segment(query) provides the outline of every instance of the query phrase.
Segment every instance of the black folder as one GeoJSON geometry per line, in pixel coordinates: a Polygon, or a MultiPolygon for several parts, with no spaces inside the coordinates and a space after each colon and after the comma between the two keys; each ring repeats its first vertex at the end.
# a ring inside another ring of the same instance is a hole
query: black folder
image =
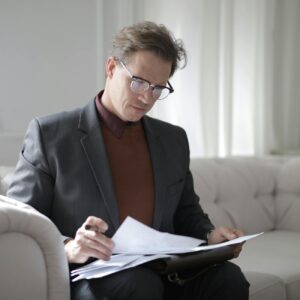
{"type": "Polygon", "coordinates": [[[147,266],[161,274],[170,274],[183,271],[187,271],[200,270],[203,268],[222,263],[233,258],[234,256],[234,246],[230,245],[210,250],[184,254],[178,255],[172,257],[162,258],[152,261],[146,264],[147,266]]]}

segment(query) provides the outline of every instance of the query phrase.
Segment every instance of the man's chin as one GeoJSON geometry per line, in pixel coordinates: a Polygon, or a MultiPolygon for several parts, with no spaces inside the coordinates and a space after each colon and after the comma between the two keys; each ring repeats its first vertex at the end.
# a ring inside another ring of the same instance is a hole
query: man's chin
{"type": "Polygon", "coordinates": [[[137,122],[141,120],[144,115],[145,114],[140,114],[138,115],[133,115],[127,116],[126,121],[129,122],[137,122]]]}
{"type": "Polygon", "coordinates": [[[139,122],[142,118],[144,116],[137,118],[131,118],[128,120],[126,121],[131,122],[139,122]]]}

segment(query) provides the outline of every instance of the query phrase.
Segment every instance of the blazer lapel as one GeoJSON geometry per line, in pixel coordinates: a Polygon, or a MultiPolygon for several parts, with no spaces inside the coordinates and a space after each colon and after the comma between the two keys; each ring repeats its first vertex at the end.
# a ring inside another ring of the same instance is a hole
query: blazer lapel
{"type": "Polygon", "coordinates": [[[166,210],[165,204],[167,180],[168,176],[167,171],[168,168],[166,166],[168,162],[166,154],[163,147],[162,142],[158,134],[153,129],[151,125],[151,119],[145,116],[143,120],[144,128],[149,147],[152,164],[154,176],[155,186],[156,191],[155,194],[155,205],[153,221],[153,228],[159,230],[162,220],[163,212],[165,208],[166,210]]]}
{"type": "MultiPolygon", "coordinates": [[[[82,110],[78,128],[85,133],[84,134],[80,141],[88,161],[91,168],[101,196],[106,206],[109,217],[110,216],[112,224],[116,230],[119,226],[119,215],[118,208],[113,186],[111,173],[109,164],[99,122],[94,100],[93,100],[82,110]]],[[[151,118],[143,117],[143,123],[145,132],[148,143],[153,169],[155,185],[155,205],[153,221],[153,228],[158,229],[159,230],[162,220],[164,208],[166,210],[166,190],[168,179],[167,167],[168,161],[167,155],[164,150],[163,144],[156,130],[153,129],[151,118]]]]}
{"type": "Polygon", "coordinates": [[[98,118],[94,99],[82,110],[78,128],[86,134],[80,139],[80,141],[88,161],[91,168],[102,198],[106,206],[108,214],[110,217],[115,230],[119,227],[118,208],[113,186],[111,173],[101,130],[98,118]]]}

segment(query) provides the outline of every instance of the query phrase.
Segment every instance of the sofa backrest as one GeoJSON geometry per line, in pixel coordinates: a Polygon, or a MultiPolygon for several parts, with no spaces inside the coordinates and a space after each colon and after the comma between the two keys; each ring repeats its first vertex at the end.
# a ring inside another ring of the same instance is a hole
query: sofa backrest
{"type": "MultiPolygon", "coordinates": [[[[245,231],[245,233],[252,233],[276,229],[300,231],[300,157],[285,158],[277,157],[256,158],[254,157],[236,157],[234,158],[195,158],[191,160],[191,170],[193,174],[195,189],[200,197],[200,202],[203,208],[209,215],[216,226],[225,225],[237,227],[245,231]]],[[[13,167],[0,167],[0,195],[5,195],[12,176],[13,167]]]]}
{"type": "Polygon", "coordinates": [[[220,158],[216,159],[210,158],[199,158],[191,160],[191,170],[193,174],[195,189],[199,196],[201,205],[208,214],[216,226],[226,225],[240,228],[246,233],[251,233],[276,229],[284,229],[300,231],[300,223],[299,219],[300,211],[300,158],[255,158],[237,157],[235,158],[220,158]]]}

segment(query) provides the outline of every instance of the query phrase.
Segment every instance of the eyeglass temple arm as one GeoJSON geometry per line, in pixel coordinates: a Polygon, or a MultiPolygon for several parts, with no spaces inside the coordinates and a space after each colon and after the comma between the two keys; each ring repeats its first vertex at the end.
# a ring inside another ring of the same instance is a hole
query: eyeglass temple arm
{"type": "Polygon", "coordinates": [[[173,87],[169,81],[167,81],[167,85],[168,84],[170,89],[170,93],[173,93],[174,92],[174,88],[173,87]]]}

